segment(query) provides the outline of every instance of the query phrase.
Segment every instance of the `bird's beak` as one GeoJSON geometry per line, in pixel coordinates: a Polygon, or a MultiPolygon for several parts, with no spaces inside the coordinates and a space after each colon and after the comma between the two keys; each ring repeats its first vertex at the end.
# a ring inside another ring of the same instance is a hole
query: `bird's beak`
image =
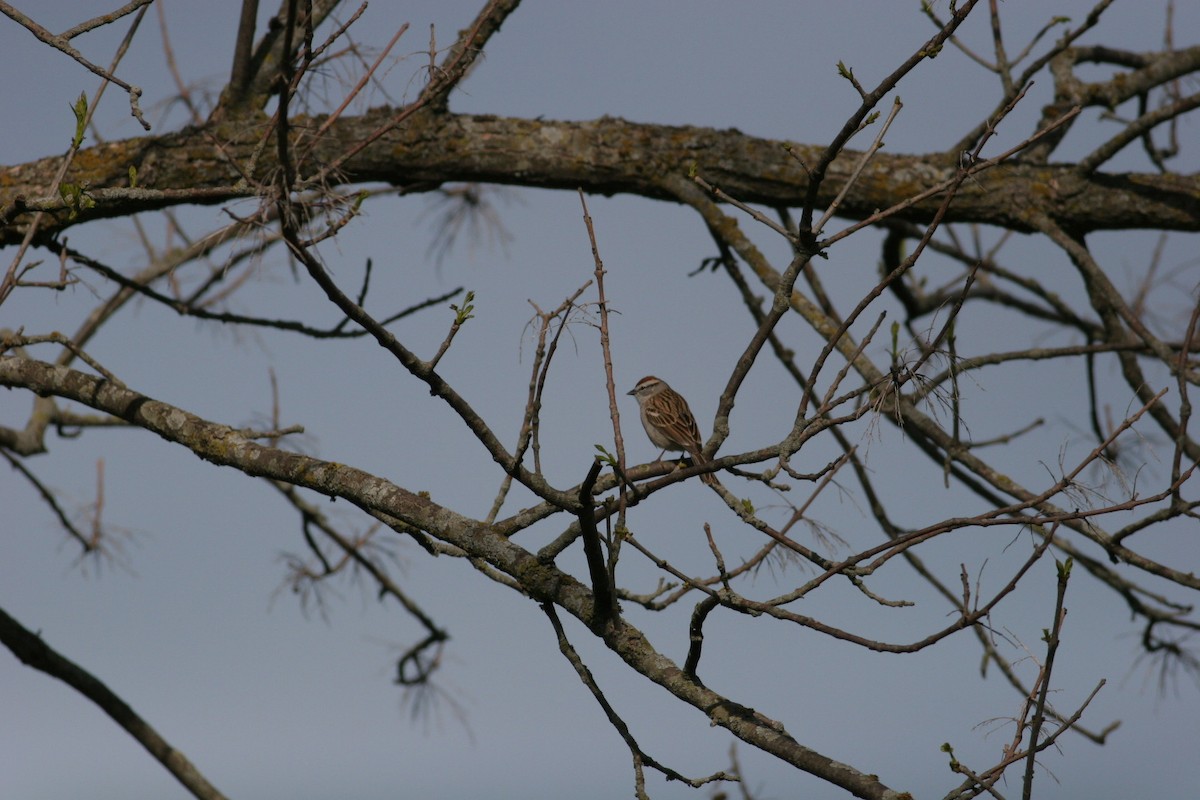
{"type": "Polygon", "coordinates": [[[626,393],[628,395],[635,395],[636,391],[637,391],[636,388],[632,390],[631,390],[626,393]]]}

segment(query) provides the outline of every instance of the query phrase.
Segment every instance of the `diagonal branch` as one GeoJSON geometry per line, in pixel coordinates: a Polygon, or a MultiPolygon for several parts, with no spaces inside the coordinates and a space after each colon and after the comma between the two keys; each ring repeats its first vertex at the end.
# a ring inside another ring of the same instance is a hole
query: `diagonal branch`
{"type": "Polygon", "coordinates": [[[179,750],[171,745],[124,701],[93,675],[49,646],[41,637],[25,628],[0,608],[0,641],[24,664],[61,680],[92,701],[122,727],[158,761],[194,796],[200,800],[224,800],[225,796],[212,785],[179,750]]]}
{"type": "MultiPolygon", "coordinates": [[[[238,431],[90,375],[30,359],[0,356],[0,384],[71,399],[121,418],[188,449],[207,462],[232,467],[248,475],[274,479],[344,499],[370,513],[379,511],[423,530],[516,579],[518,590],[540,602],[553,602],[587,625],[594,617],[594,599],[590,591],[573,576],[541,560],[494,529],[357,468],[259,444],[238,431]]],[[[604,637],[604,643],[633,669],[747,743],[864,799],[897,800],[901,796],[881,783],[878,778],[800,744],[777,722],[708,688],[654,648],[644,633],[618,616],[604,637]]]]}
{"type": "Polygon", "coordinates": [[[638,774],[639,798],[646,797],[641,778],[641,765],[648,766],[659,771],[669,780],[676,780],[694,788],[716,781],[737,781],[737,776],[722,771],[703,778],[691,779],[660,763],[645,753],[631,733],[626,722],[622,719],[602,692],[593,675],[570,642],[560,619],[553,605],[546,603],[541,606],[553,626],[560,650],[601,707],[609,721],[624,741],[633,755],[638,774]]]}
{"type": "Polygon", "coordinates": [[[867,116],[882,99],[889,92],[922,61],[936,56],[944,45],[974,8],[979,0],[968,0],[962,9],[953,8],[951,20],[936,34],[895,70],[881,81],[875,89],[864,95],[859,108],[848,117],[842,128],[822,153],[819,160],[810,173],[811,180],[805,197],[799,228],[802,237],[817,236],[820,231],[813,231],[812,222],[819,195],[827,170],[836,158],[840,156],[848,140],[860,130],[867,116]]]}
{"type": "Polygon", "coordinates": [[[436,112],[442,112],[446,110],[450,93],[462,81],[481,54],[486,43],[500,28],[504,22],[518,7],[520,0],[489,0],[467,31],[450,49],[440,66],[434,67],[429,82],[422,91],[417,103],[427,105],[436,112]]]}
{"type": "MultiPolygon", "coordinates": [[[[40,41],[64,53],[107,82],[112,82],[127,92],[130,98],[131,112],[138,120],[145,130],[150,130],[150,125],[145,121],[138,104],[142,89],[119,78],[114,74],[115,64],[107,70],[87,59],[69,43],[70,37],[80,32],[75,28],[62,35],[56,35],[26,16],[6,2],[0,1],[0,11],[24,27],[40,41]]],[[[141,12],[134,22],[134,31],[144,12],[149,0],[132,4],[116,12],[112,21],[124,14],[141,8],[141,12]]],[[[82,25],[86,26],[96,23],[95,19],[82,25]]]]}

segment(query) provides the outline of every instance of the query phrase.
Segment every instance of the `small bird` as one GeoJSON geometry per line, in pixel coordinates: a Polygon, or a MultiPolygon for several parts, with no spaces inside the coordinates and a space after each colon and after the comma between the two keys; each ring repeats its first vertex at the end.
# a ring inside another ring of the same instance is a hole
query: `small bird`
{"type": "MultiPolygon", "coordinates": [[[[627,394],[634,396],[638,401],[642,424],[653,445],[662,448],[657,460],[661,460],[666,451],[684,451],[690,454],[696,465],[704,465],[708,460],[702,455],[702,445],[698,427],[685,399],[657,377],[645,376],[627,394]]],[[[710,472],[699,476],[706,485],[716,485],[716,478],[710,472]]]]}

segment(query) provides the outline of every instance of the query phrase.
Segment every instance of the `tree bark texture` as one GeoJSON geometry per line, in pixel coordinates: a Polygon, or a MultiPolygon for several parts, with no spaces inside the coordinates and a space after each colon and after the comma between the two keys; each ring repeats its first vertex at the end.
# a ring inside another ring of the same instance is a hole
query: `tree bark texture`
{"type": "MultiPolygon", "coordinates": [[[[800,206],[808,183],[804,164],[816,162],[821,148],[753,137],[734,130],[641,124],[611,117],[576,123],[421,111],[412,115],[351,157],[325,183],[334,186],[374,183],[425,187],[450,182],[474,182],[575,190],[606,195],[625,193],[673,201],[664,179],[696,170],[699,175],[741,201],[775,207],[800,206]]],[[[276,166],[272,146],[263,148],[248,182],[241,176],[260,144],[266,118],[256,117],[156,136],[129,139],[80,150],[65,181],[85,187],[97,205],[72,217],[62,198],[45,194],[62,157],[54,156],[0,172],[0,245],[20,241],[33,209],[53,212],[53,221],[42,220],[39,236],[52,236],[79,222],[193,203],[216,204],[259,193],[276,166]],[[130,188],[130,166],[137,170],[137,188],[130,188]]],[[[1030,232],[1030,216],[1044,213],[1066,229],[1082,233],[1116,229],[1200,230],[1200,175],[1083,173],[1071,164],[1025,164],[1015,160],[981,174],[961,187],[944,221],[982,223],[1030,232]]],[[[840,215],[861,219],[952,177],[959,163],[947,154],[906,155],[876,154],[840,206],[840,215]]],[[[290,123],[297,148],[313,147],[309,173],[335,160],[393,118],[397,112],[382,107],[360,117],[339,119],[313,141],[324,117],[294,118],[290,123]]],[[[843,187],[862,154],[848,150],[832,164],[818,203],[829,204],[843,187]]],[[[936,195],[899,213],[897,217],[924,225],[941,202],[936,195]]]]}

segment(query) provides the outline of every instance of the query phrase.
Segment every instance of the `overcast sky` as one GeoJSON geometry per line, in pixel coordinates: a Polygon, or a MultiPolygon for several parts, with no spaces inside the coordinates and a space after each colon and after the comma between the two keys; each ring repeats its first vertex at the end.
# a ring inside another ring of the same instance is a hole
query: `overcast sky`
{"type": "MultiPolygon", "coordinates": [[[[394,536],[398,580],[452,635],[440,684],[450,698],[415,720],[391,678],[395,657],[422,632],[407,616],[363,587],[339,582],[321,614],[284,587],[285,554],[305,552],[297,517],[272,488],[139,432],[91,431],[75,441],[48,437],[49,454],[26,461],[72,511],[94,502],[98,459],[104,459],[104,521],[126,535],[118,564],[85,563],[30,486],[12,471],[0,472],[0,606],[110,686],[231,798],[525,798],[563,794],[586,800],[632,795],[629,751],[564,660],[538,607],[450,558],[433,559],[394,536]]],[[[889,73],[933,32],[914,2],[527,2],[508,20],[451,104],[452,111],[581,120],[610,115],[640,122],[707,126],[812,144],[827,143],[859,101],[834,67],[843,60],[867,86],[889,73]]],[[[499,481],[480,445],[371,342],[324,344],[274,332],[212,328],[141,303],[105,327],[88,350],[132,388],[223,424],[264,426],[271,407],[268,367],[278,376],[283,424],[305,425],[304,450],[380,474],[473,516],[485,516],[499,481]]],[[[969,634],[914,656],[881,656],[776,623],[728,616],[713,619],[705,682],[783,721],[799,741],[921,797],[940,796],[956,783],[938,746],[950,741],[963,761],[983,769],[998,760],[1020,701],[993,670],[981,680],[979,648],[969,634]]],[[[462,241],[439,264],[429,254],[436,214],[427,198],[380,199],[325,252],[333,274],[349,288],[369,256],[376,264],[370,309],[382,315],[460,286],[475,290],[477,308],[441,368],[509,443],[515,440],[530,370],[529,301],[550,309],[591,277],[591,257],[575,194],[513,189],[495,198],[509,242],[462,241]]],[[[623,197],[588,199],[618,316],[612,336],[621,388],[657,373],[687,396],[707,435],[722,384],[751,330],[722,275],[688,276],[713,249],[695,214],[673,205],[623,197]]],[[[1200,785],[1198,687],[1186,678],[1166,697],[1136,661],[1137,631],[1120,601],[1082,576],[1071,584],[1055,704],[1073,710],[1101,679],[1108,680],[1084,720],[1094,730],[1121,719],[1109,749],[1068,734],[1044,760],[1037,798],[1191,796],[1200,785]]],[[[89,700],[0,652],[0,798],[127,800],[186,797],[185,791],[89,700]]],[[[68,105],[98,82],[77,64],[0,17],[0,60],[8,74],[0,164],[64,153],[74,127],[68,105]]],[[[648,753],[692,777],[725,768],[731,737],[623,667],[578,625],[567,631],[648,753]]],[[[595,331],[579,324],[556,358],[543,419],[544,464],[560,486],[577,482],[610,432],[595,331]]],[[[888,152],[936,152],[949,146],[996,105],[998,83],[952,47],[900,84],[904,110],[887,139],[888,152]]],[[[1005,468],[1039,481],[1048,465],[1092,448],[1077,405],[1052,400],[1064,376],[1052,366],[983,377],[972,420],[977,439],[1012,429],[1013,410],[1046,403],[1051,422],[1042,447],[1005,468]]],[[[751,554],[760,544],[696,481],[659,495],[630,518],[640,541],[699,574],[712,569],[700,525],[711,520],[728,559],[751,554]]],[[[355,41],[374,52],[405,22],[411,25],[370,104],[399,103],[416,95],[432,23],[443,47],[470,21],[483,1],[379,2],[352,28],[355,41]]],[[[216,93],[227,77],[239,2],[166,0],[164,10],[178,69],[197,93],[216,93]]],[[[865,605],[859,595],[836,588],[805,601],[804,612],[891,641],[911,641],[946,623],[946,605],[896,567],[876,588],[918,601],[912,612],[865,605]]],[[[930,501],[978,514],[977,502],[915,469],[902,434],[885,424],[858,433],[891,503],[914,524],[930,501]]],[[[234,310],[333,323],[338,316],[275,255],[233,301],[234,310]]],[[[152,11],[118,73],[144,89],[142,104],[157,133],[184,124],[152,11]]],[[[85,283],[61,294],[18,292],[0,310],[0,327],[71,331],[111,285],[85,274],[85,283]]],[[[1027,542],[1011,532],[965,535],[927,551],[928,563],[954,581],[960,562],[994,588],[1027,553],[1027,542]]],[[[773,402],[786,381],[767,368],[751,375],[727,450],[775,437],[794,409],[773,402]]],[[[1142,51],[1161,47],[1165,2],[1119,0],[1085,41],[1142,51]]],[[[1050,618],[1055,572],[1048,560],[1029,575],[1029,590],[1003,606],[993,623],[1034,650],[1050,618]]],[[[760,799],[843,795],[743,746],[738,751],[750,788],[760,799]]],[[[834,291],[847,298],[874,281],[879,239],[862,235],[834,249],[820,267],[834,291]]],[[[125,219],[70,230],[71,244],[128,271],[146,260],[132,225],[125,219]]],[[[1091,239],[1121,288],[1136,285],[1155,235],[1107,234],[1091,239]]],[[[1153,297],[1165,315],[1192,301],[1199,237],[1171,235],[1162,259],[1179,291],[1153,297]]],[[[1091,2],[1002,2],[1011,53],[1055,13],[1082,19],[1091,2]]],[[[856,550],[874,544],[879,533],[853,497],[831,498],[816,513],[856,550]]],[[[1019,236],[1002,251],[1013,264],[1044,259],[1046,284],[1077,293],[1070,265],[1057,253],[1019,236]]],[[[115,4],[60,1],[16,4],[57,32],[115,4]]],[[[671,659],[685,657],[688,607],[638,621],[671,659]]],[[[392,329],[414,351],[431,355],[451,315],[434,309],[392,329]]],[[[1046,75],[1004,126],[991,153],[1027,137],[1051,86],[1046,75]]],[[[140,135],[121,94],[110,87],[96,120],[106,140],[140,135]]],[[[1154,555],[1195,566],[1195,532],[1175,527],[1153,543],[1154,555]]],[[[76,41],[92,61],[108,64],[126,21],[76,41]]],[[[1057,155],[1069,159],[1114,130],[1091,115],[1057,155]]],[[[621,398],[630,459],[652,460],[631,398],[621,398]]],[[[1175,11],[1177,46],[1196,43],[1200,6],[1183,1],[1175,11]]],[[[29,395],[1,392],[1,424],[23,428],[29,395]]],[[[317,88],[333,103],[357,75],[337,66],[317,88]]],[[[623,574],[633,588],[650,590],[660,574],[631,560],[623,574]]],[[[986,8],[964,26],[963,38],[987,52],[986,8]]],[[[709,797],[650,775],[654,798],[709,797]]],[[[366,525],[353,507],[321,502],[348,530],[366,525]]],[[[195,235],[217,218],[213,210],[180,211],[195,235]]],[[[1138,148],[1129,148],[1108,169],[1148,169],[1138,148]]],[[[816,340],[790,319],[782,330],[815,353],[816,340]]],[[[771,258],[785,259],[783,243],[754,232],[771,258]]],[[[166,246],[161,218],[144,218],[149,237],[166,246]]],[[[965,336],[1000,336],[984,315],[965,336]]],[[[530,548],[555,535],[550,526],[530,535],[530,548]]],[[[814,469],[832,457],[829,449],[811,454],[814,469]]],[[[1161,480],[1164,464],[1151,462],[1146,476],[1161,480]]],[[[1196,141],[1194,114],[1180,138],[1196,141]]]]}

